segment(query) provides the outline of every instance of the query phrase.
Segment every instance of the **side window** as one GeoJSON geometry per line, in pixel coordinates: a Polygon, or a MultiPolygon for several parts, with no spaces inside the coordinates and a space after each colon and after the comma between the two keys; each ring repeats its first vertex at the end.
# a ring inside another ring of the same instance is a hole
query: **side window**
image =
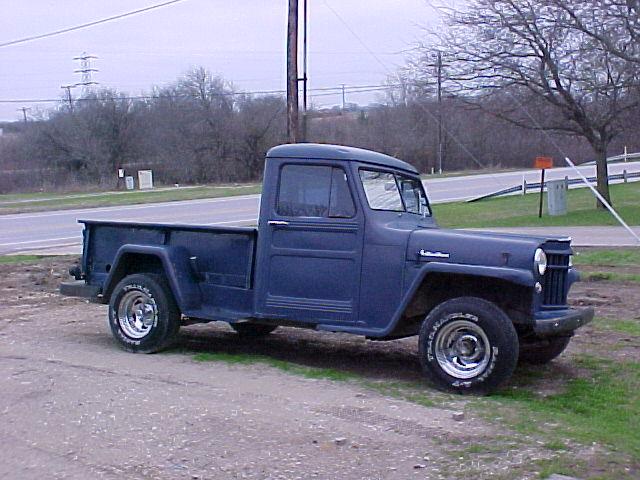
{"type": "Polygon", "coordinates": [[[355,207],[348,186],[345,172],[340,168],[334,168],[327,166],[297,165],[286,165],[281,169],[280,184],[277,206],[277,213],[284,216],[299,217],[352,217],[355,213],[355,207]]]}
{"type": "Polygon", "coordinates": [[[394,174],[367,170],[360,170],[360,175],[368,202],[371,208],[377,210],[404,211],[402,200],[397,185],[394,174]]]}

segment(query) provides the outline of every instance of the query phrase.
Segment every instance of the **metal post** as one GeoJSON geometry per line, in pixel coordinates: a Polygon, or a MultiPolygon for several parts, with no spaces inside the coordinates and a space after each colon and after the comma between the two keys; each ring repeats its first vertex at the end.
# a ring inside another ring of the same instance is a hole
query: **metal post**
{"type": "Polygon", "coordinates": [[[442,57],[441,52],[437,51],[437,91],[438,113],[438,168],[439,174],[442,174],[443,146],[443,128],[442,123],[443,119],[442,110],[442,57]]]}
{"type": "Polygon", "coordinates": [[[70,112],[73,113],[74,109],[73,107],[73,103],[71,93],[71,88],[72,88],[76,87],[73,85],[64,85],[66,86],[61,86],[61,88],[66,90],[67,94],[67,98],[69,105],[70,112]]]}
{"type": "Polygon", "coordinates": [[[303,22],[304,20],[303,29],[303,75],[302,79],[303,83],[303,105],[302,128],[302,141],[307,141],[308,131],[308,119],[307,115],[308,103],[308,97],[307,92],[308,86],[307,63],[307,40],[308,8],[308,0],[303,0],[303,22]]]}
{"type": "Polygon", "coordinates": [[[20,108],[17,110],[22,111],[23,115],[23,119],[25,124],[28,122],[27,117],[27,116],[26,112],[32,108],[28,107],[24,107],[24,106],[20,108]]]}
{"type": "Polygon", "coordinates": [[[539,205],[539,213],[538,218],[542,218],[543,202],[544,183],[545,173],[545,169],[542,169],[541,176],[540,192],[539,205]]]}
{"type": "Polygon", "coordinates": [[[298,0],[289,0],[287,40],[287,125],[288,141],[291,143],[296,143],[299,137],[298,110],[298,79],[297,56],[298,22],[298,0]]]}
{"type": "Polygon", "coordinates": [[[527,191],[527,188],[526,177],[524,174],[522,177],[522,195],[526,195],[527,191]]]}

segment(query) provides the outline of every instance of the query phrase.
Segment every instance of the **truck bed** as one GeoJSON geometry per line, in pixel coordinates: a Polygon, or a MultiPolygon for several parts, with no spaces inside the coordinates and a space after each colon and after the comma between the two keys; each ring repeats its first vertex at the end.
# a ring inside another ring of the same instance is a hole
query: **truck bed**
{"type": "Polygon", "coordinates": [[[253,289],[253,272],[258,228],[246,227],[226,227],[172,224],[78,220],[85,225],[83,267],[88,284],[102,288],[109,275],[119,252],[135,247],[159,247],[170,252],[172,261],[180,262],[183,268],[176,268],[188,278],[181,278],[180,282],[188,283],[193,294],[201,299],[188,302],[196,309],[208,308],[207,302],[214,302],[221,295],[225,295],[225,305],[231,306],[235,303],[239,310],[250,310],[252,298],[248,291],[253,289]],[[235,297],[237,302],[230,301],[235,297]]]}

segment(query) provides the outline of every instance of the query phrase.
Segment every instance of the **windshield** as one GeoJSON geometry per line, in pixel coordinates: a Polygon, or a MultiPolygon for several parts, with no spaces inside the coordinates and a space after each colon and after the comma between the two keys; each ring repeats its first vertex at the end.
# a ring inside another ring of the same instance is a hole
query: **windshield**
{"type": "Polygon", "coordinates": [[[375,210],[381,210],[405,212],[427,216],[431,214],[426,195],[421,182],[418,178],[406,176],[401,174],[361,169],[360,176],[369,206],[375,210]]]}

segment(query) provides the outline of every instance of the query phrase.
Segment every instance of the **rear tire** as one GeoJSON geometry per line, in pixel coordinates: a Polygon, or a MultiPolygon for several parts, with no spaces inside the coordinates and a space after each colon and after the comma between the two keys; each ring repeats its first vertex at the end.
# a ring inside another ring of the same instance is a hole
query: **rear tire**
{"type": "Polygon", "coordinates": [[[114,289],[109,302],[109,324],[113,335],[123,349],[135,353],[155,353],[170,346],[175,341],[180,325],[180,313],[173,297],[171,290],[162,276],[154,274],[133,274],[126,277],[119,282],[114,289]]]}
{"type": "Polygon", "coordinates": [[[537,365],[547,364],[560,355],[566,349],[572,337],[566,336],[560,337],[550,337],[529,343],[521,343],[519,355],[519,362],[537,365]]]}
{"type": "Polygon", "coordinates": [[[486,300],[474,297],[460,297],[445,301],[436,307],[429,313],[421,326],[419,340],[419,357],[425,375],[438,387],[445,390],[465,394],[488,394],[510,378],[517,364],[519,347],[517,334],[509,317],[496,305],[486,300]]]}
{"type": "Polygon", "coordinates": [[[256,338],[263,337],[271,333],[278,328],[273,325],[268,325],[253,323],[234,323],[229,325],[241,336],[248,338],[256,338]]]}

